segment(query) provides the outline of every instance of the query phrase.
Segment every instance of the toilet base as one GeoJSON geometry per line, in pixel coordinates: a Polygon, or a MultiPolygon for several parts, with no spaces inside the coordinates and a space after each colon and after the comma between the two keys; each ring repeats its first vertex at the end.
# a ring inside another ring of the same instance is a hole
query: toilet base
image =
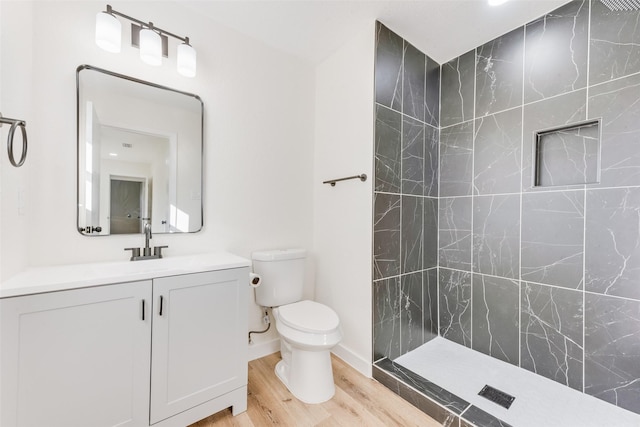
{"type": "Polygon", "coordinates": [[[314,404],[325,402],[334,396],[335,390],[330,354],[329,350],[311,351],[293,348],[283,340],[281,340],[281,351],[283,359],[275,366],[275,374],[293,395],[299,400],[305,403],[314,404]]]}

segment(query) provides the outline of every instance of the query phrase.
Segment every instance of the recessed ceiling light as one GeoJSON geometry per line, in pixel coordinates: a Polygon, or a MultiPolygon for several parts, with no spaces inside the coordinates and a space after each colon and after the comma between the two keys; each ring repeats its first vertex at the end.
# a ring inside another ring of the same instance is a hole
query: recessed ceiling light
{"type": "Polygon", "coordinates": [[[488,0],[488,4],[491,6],[495,6],[500,5],[508,1],[509,0],[488,0]]]}
{"type": "Polygon", "coordinates": [[[119,155],[116,153],[112,153],[114,152],[108,154],[113,157],[117,157],[119,155]]]}

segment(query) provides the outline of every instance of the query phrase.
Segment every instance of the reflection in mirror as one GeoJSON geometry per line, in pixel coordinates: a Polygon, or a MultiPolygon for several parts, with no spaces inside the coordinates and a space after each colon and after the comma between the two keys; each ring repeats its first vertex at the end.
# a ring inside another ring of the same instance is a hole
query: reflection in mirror
{"type": "Polygon", "coordinates": [[[202,228],[202,124],[203,106],[199,97],[85,65],[79,67],[77,72],[78,106],[78,230],[86,236],[142,233],[145,223],[151,223],[153,233],[196,232],[202,228]]]}

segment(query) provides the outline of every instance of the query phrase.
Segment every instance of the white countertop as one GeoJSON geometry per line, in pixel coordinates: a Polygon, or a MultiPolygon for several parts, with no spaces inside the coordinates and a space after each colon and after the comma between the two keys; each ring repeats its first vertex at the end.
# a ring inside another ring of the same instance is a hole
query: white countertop
{"type": "Polygon", "coordinates": [[[162,277],[251,266],[251,261],[223,251],[196,255],[170,257],[159,259],[136,261],[125,261],[66,265],[36,268],[30,268],[0,283],[0,298],[4,298],[39,293],[134,281],[145,280],[162,277]]]}

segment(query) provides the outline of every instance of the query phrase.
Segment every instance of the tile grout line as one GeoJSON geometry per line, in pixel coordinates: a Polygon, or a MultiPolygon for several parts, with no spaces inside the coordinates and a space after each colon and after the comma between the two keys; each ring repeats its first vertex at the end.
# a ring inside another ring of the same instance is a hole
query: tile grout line
{"type": "MultiPolygon", "coordinates": [[[[522,306],[522,250],[523,208],[523,199],[524,177],[523,171],[524,165],[524,147],[525,105],[524,107],[525,93],[526,61],[526,49],[527,25],[525,25],[523,39],[523,57],[522,61],[523,65],[522,77],[523,81],[522,88],[521,126],[521,138],[520,177],[519,205],[519,230],[518,253],[519,257],[518,278],[518,331],[518,367],[522,369],[522,306]]],[[[535,165],[531,165],[532,172],[535,165]]],[[[536,162],[534,157],[533,162],[536,162]]]]}
{"type": "MultiPolygon", "coordinates": [[[[583,280],[582,303],[582,377],[581,381],[582,385],[581,390],[584,395],[585,392],[585,386],[586,370],[585,366],[586,362],[586,297],[587,290],[586,283],[586,241],[587,209],[587,188],[585,184],[583,200],[583,266],[582,270],[583,280]]],[[[585,98],[585,119],[589,119],[589,104],[590,72],[591,34],[592,2],[588,0],[587,35],[586,85],[585,98]]],[[[600,150],[602,145],[600,135],[600,142],[599,146],[600,150]]],[[[598,169],[598,178],[601,172],[598,169]]],[[[600,166],[599,160],[597,165],[600,166]]]]}

